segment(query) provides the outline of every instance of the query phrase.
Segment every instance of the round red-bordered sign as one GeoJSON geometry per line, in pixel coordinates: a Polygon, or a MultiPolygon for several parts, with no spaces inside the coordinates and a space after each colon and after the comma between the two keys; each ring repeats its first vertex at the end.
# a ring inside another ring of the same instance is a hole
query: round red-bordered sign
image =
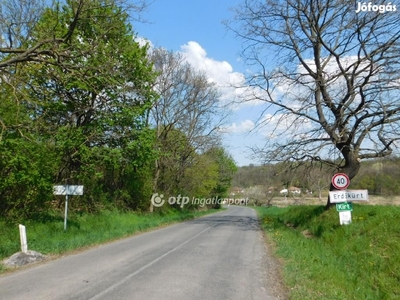
{"type": "Polygon", "coordinates": [[[350,180],[348,176],[346,174],[342,173],[336,173],[332,178],[332,184],[336,189],[341,190],[345,189],[349,186],[350,182],[350,180]]]}

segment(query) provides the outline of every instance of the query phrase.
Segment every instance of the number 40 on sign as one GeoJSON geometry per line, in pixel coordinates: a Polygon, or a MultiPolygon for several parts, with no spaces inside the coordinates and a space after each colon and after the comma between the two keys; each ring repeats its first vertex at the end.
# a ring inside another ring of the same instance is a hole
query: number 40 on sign
{"type": "Polygon", "coordinates": [[[350,182],[350,180],[348,176],[346,174],[342,173],[336,173],[332,178],[332,184],[336,189],[341,190],[345,189],[349,186],[350,182]]]}

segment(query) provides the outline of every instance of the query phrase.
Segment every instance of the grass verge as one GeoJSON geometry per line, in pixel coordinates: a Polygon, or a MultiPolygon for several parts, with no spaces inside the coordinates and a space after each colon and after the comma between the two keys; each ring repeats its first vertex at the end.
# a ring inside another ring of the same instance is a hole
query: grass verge
{"type": "Polygon", "coordinates": [[[290,292],[290,299],[375,299],[400,299],[400,207],[394,206],[370,206],[353,204],[352,224],[339,226],[339,216],[334,208],[326,211],[323,206],[295,206],[283,208],[271,207],[256,207],[262,226],[266,233],[274,242],[277,256],[282,258],[284,263],[284,274],[285,282],[290,292]]]}
{"type": "MultiPolygon", "coordinates": [[[[46,255],[55,255],[99,244],[128,236],[133,234],[162,226],[195,218],[207,214],[219,211],[214,209],[205,211],[188,211],[164,210],[153,214],[147,213],[139,213],[112,211],[104,211],[95,215],[90,215],[86,214],[69,216],[67,230],[64,232],[64,222],[63,217],[55,215],[48,215],[39,219],[27,221],[24,225],[26,226],[28,245],[28,250],[34,250],[46,255]]],[[[17,225],[11,225],[0,219],[0,261],[19,251],[20,251],[19,230],[17,225]]],[[[0,273],[6,270],[0,263],[0,273]]]]}

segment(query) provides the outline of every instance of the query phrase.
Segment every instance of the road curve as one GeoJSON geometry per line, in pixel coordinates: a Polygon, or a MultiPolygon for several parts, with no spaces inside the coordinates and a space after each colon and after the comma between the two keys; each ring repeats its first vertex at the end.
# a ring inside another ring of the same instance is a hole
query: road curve
{"type": "Polygon", "coordinates": [[[284,299],[279,295],[275,295],[268,281],[273,281],[277,278],[267,278],[268,268],[268,259],[255,211],[250,208],[232,206],[227,210],[204,217],[163,228],[97,247],[80,253],[67,256],[9,274],[0,276],[0,298],[5,300],[14,299],[22,300],[27,299],[83,299],[87,300],[108,299],[164,299],[184,300],[209,299],[239,299],[284,299]]]}

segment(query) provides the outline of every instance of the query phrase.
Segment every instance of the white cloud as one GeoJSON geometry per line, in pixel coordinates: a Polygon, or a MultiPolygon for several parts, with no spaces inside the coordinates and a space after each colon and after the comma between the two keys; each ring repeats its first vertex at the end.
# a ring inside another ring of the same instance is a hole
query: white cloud
{"type": "MultiPolygon", "coordinates": [[[[251,95],[257,95],[253,88],[246,86],[246,81],[245,74],[234,71],[232,65],[226,61],[219,61],[209,57],[205,49],[198,43],[194,41],[189,41],[188,43],[180,46],[181,50],[180,52],[186,61],[192,65],[196,69],[205,73],[209,81],[215,83],[221,95],[220,98],[221,105],[227,106],[232,110],[238,110],[245,106],[252,106],[262,104],[265,102],[257,100],[242,101],[242,99],[248,99],[255,98],[251,95]]],[[[135,41],[143,47],[146,43],[150,45],[150,49],[154,49],[154,44],[149,40],[143,37],[135,37],[135,41]]]]}
{"type": "Polygon", "coordinates": [[[150,49],[154,48],[154,47],[153,43],[149,40],[143,37],[135,37],[134,39],[139,45],[143,47],[144,46],[147,44],[149,45],[150,49]]]}
{"type": "Polygon", "coordinates": [[[191,41],[186,44],[181,46],[181,53],[187,62],[191,64],[195,68],[204,72],[208,77],[210,81],[215,83],[221,93],[220,99],[223,105],[235,101],[236,106],[232,105],[231,108],[235,110],[246,105],[260,104],[253,101],[248,103],[240,103],[238,101],[245,92],[248,92],[248,87],[244,88],[236,88],[239,87],[245,86],[245,75],[242,73],[234,71],[232,66],[226,61],[219,61],[207,56],[206,50],[198,43],[194,41],[191,41]]]}
{"type": "Polygon", "coordinates": [[[294,135],[304,138],[307,134],[309,130],[312,130],[312,125],[308,119],[291,114],[287,113],[279,113],[275,114],[268,114],[264,115],[261,121],[263,125],[260,132],[265,138],[272,139],[281,139],[288,136],[294,137],[294,135]]]}
{"type": "Polygon", "coordinates": [[[255,123],[251,120],[247,120],[240,122],[240,124],[236,124],[235,122],[228,126],[223,127],[220,131],[224,133],[246,133],[250,131],[255,128],[255,123]]]}
{"type": "Polygon", "coordinates": [[[226,61],[218,61],[212,58],[207,57],[207,52],[197,42],[191,41],[186,44],[181,46],[183,56],[191,65],[197,69],[205,72],[208,76],[211,81],[216,83],[220,86],[227,86],[231,81],[236,82],[241,79],[241,74],[234,72],[232,66],[226,61]]]}

